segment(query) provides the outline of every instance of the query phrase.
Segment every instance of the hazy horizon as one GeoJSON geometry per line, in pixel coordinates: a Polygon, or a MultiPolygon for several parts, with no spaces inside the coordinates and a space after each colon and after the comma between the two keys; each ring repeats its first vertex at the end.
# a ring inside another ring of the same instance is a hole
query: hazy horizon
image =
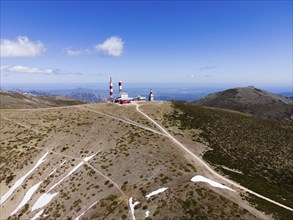
{"type": "MultiPolygon", "coordinates": [[[[207,94],[212,92],[224,90],[238,87],[242,87],[253,86],[257,88],[263,89],[275,93],[292,93],[293,96],[293,90],[292,86],[288,86],[276,85],[275,86],[260,84],[256,85],[252,85],[243,83],[235,84],[209,84],[197,83],[199,84],[191,83],[135,83],[123,82],[123,90],[127,92],[134,90],[135,91],[140,90],[143,92],[148,91],[151,89],[155,91],[160,91],[176,93],[187,93],[196,94],[203,93],[207,94]]],[[[11,84],[1,84],[1,89],[7,90],[18,89],[30,91],[30,90],[43,91],[64,91],[78,89],[86,89],[104,93],[107,94],[109,90],[109,83],[35,83],[29,84],[13,83],[11,84]]],[[[114,93],[118,93],[118,82],[114,82],[114,93]]]]}

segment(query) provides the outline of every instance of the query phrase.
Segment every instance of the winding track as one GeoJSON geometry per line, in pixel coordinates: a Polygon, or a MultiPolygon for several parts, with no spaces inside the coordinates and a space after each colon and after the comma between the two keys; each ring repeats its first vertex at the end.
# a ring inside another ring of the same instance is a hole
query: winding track
{"type": "Polygon", "coordinates": [[[83,107],[77,106],[76,106],[77,108],[88,111],[92,112],[108,117],[112,118],[116,120],[122,121],[122,122],[130,124],[141,128],[152,132],[163,136],[167,136],[165,134],[157,131],[153,129],[146,126],[140,125],[141,124],[128,120],[130,119],[125,120],[118,117],[113,116],[97,110],[90,108],[83,107]]]}
{"type": "Polygon", "coordinates": [[[139,109],[140,105],[138,103],[134,102],[136,106],[136,110],[145,117],[158,127],[167,137],[185,151],[191,156],[204,166],[210,173],[227,183],[231,184],[232,186],[237,187],[242,190],[249,193],[254,195],[260,198],[279,206],[293,212],[293,208],[284,205],[280,203],[261,195],[251,190],[244,187],[237,183],[223,176],[216,172],[204,161],[199,157],[192,152],[185,146],[181,143],[160,125],[154,120],[146,114],[139,109]]]}

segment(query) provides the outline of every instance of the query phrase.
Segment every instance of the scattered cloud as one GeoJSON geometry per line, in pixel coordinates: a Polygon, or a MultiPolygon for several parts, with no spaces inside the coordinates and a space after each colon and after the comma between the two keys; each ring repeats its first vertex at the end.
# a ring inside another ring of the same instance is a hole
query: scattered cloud
{"type": "Polygon", "coordinates": [[[29,67],[17,65],[18,66],[1,66],[0,69],[2,74],[2,72],[7,73],[21,73],[36,74],[55,75],[82,75],[82,73],[77,73],[63,70],[59,69],[43,68],[29,67]]]}
{"type": "Polygon", "coordinates": [[[96,45],[95,46],[96,53],[100,53],[111,56],[117,57],[121,56],[123,51],[124,43],[120,37],[116,37],[114,36],[107,39],[107,40],[100,44],[96,45]]]}
{"type": "Polygon", "coordinates": [[[189,74],[187,75],[186,76],[186,77],[191,78],[196,78],[200,75],[196,74],[189,74]]]}
{"type": "Polygon", "coordinates": [[[65,53],[69,56],[78,56],[82,54],[83,52],[79,50],[72,50],[71,48],[67,48],[66,50],[65,48],[65,53]]]}
{"type": "Polygon", "coordinates": [[[91,55],[98,54],[117,57],[121,56],[123,51],[124,45],[124,43],[121,38],[116,36],[113,36],[107,39],[102,43],[95,45],[91,48],[84,49],[78,50],[73,50],[71,46],[64,49],[65,54],[69,56],[91,55]]]}
{"type": "Polygon", "coordinates": [[[206,65],[204,66],[203,66],[199,69],[203,71],[204,71],[217,68],[217,66],[215,65],[206,65]]]}
{"type": "Polygon", "coordinates": [[[78,72],[73,72],[60,69],[53,69],[53,74],[58,75],[84,75],[82,73],[78,72]]]}
{"type": "Polygon", "coordinates": [[[109,75],[110,74],[100,73],[96,73],[92,74],[87,74],[87,76],[96,77],[104,77],[109,75]]]}
{"type": "Polygon", "coordinates": [[[204,75],[200,73],[196,74],[191,74],[186,76],[189,78],[209,78],[210,76],[211,75],[207,74],[204,75]]]}
{"type": "Polygon", "coordinates": [[[15,41],[6,39],[1,39],[0,47],[1,49],[1,57],[33,57],[42,55],[46,50],[46,49],[43,43],[39,41],[35,42],[30,41],[28,37],[24,36],[18,36],[15,41]]]}

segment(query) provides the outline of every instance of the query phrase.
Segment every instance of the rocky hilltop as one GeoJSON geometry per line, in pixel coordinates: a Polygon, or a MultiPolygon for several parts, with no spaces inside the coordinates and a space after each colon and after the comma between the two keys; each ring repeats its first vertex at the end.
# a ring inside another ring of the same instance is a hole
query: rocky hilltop
{"type": "Polygon", "coordinates": [[[196,105],[203,106],[220,108],[238,111],[254,115],[261,118],[273,119],[274,120],[286,122],[293,123],[293,99],[285,97],[275,94],[250,86],[248,87],[235,88],[211,94],[195,102],[196,105]]]}

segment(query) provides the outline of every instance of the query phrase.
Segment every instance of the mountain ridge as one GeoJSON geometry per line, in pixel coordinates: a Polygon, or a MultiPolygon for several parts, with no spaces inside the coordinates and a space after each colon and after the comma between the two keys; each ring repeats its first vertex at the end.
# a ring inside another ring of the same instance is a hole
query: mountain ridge
{"type": "Polygon", "coordinates": [[[201,106],[220,108],[224,109],[235,110],[241,112],[246,113],[262,118],[271,119],[275,120],[289,123],[293,123],[293,99],[285,97],[256,88],[252,86],[248,87],[242,87],[234,88],[210,94],[203,98],[194,102],[196,105],[201,106]]]}

